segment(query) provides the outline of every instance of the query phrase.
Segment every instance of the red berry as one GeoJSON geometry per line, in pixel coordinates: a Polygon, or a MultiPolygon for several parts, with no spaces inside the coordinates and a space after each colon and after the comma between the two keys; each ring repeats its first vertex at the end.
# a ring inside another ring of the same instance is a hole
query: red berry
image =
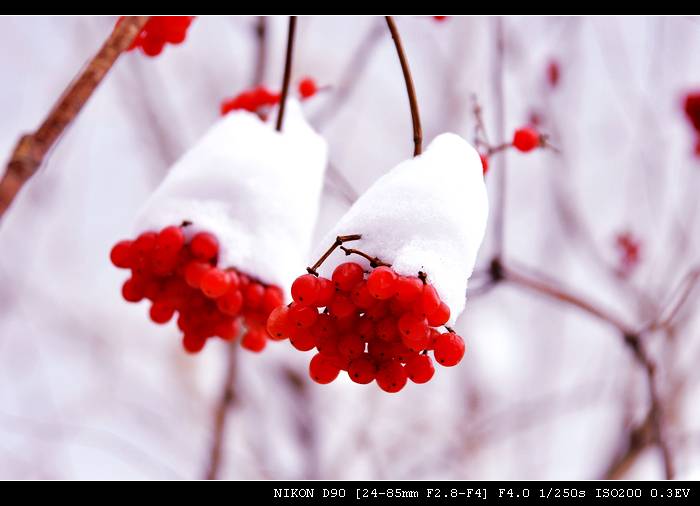
{"type": "Polygon", "coordinates": [[[314,325],[314,324],[318,318],[318,310],[314,307],[297,304],[293,304],[289,309],[288,314],[289,322],[296,327],[305,328],[309,328],[314,325]]]}
{"type": "Polygon", "coordinates": [[[144,232],[137,237],[133,244],[133,251],[136,256],[142,257],[146,257],[150,255],[154,248],[156,243],[157,234],[153,232],[144,232]]]}
{"type": "Polygon", "coordinates": [[[259,309],[262,304],[265,290],[263,286],[259,283],[255,282],[252,282],[245,287],[243,292],[244,298],[244,304],[246,308],[253,310],[259,309]]]}
{"type": "Polygon", "coordinates": [[[334,283],[330,279],[322,277],[318,277],[319,291],[315,303],[316,307],[327,307],[331,302],[336,292],[334,283]]]}
{"type": "Polygon", "coordinates": [[[692,93],[687,94],[684,100],[684,111],[694,130],[700,133],[700,90],[692,93]]]}
{"type": "Polygon", "coordinates": [[[164,324],[168,322],[172,317],[174,313],[174,308],[165,303],[159,302],[154,302],[151,307],[149,313],[151,320],[156,323],[160,324],[164,324]]]}
{"type": "Polygon", "coordinates": [[[347,263],[340,264],[334,271],[332,275],[332,280],[337,288],[342,291],[347,292],[351,291],[353,287],[363,280],[364,276],[363,268],[358,264],[354,262],[345,262],[347,263]]]}
{"type": "Polygon", "coordinates": [[[240,290],[234,289],[217,298],[216,303],[219,310],[223,313],[230,316],[234,316],[238,315],[242,308],[243,304],[243,296],[240,290]]]}
{"type": "Polygon", "coordinates": [[[240,332],[240,325],[237,319],[230,319],[219,323],[215,326],[215,335],[216,335],[227,341],[233,341],[237,337],[240,332]]]}
{"type": "Polygon", "coordinates": [[[373,339],[368,344],[368,354],[378,362],[385,360],[390,358],[392,351],[392,344],[379,339],[373,339]]]}
{"type": "Polygon", "coordinates": [[[119,268],[130,268],[132,264],[132,246],[133,242],[128,240],[123,240],[114,245],[110,252],[110,259],[113,264],[114,265],[119,268]]]}
{"type": "Polygon", "coordinates": [[[279,306],[270,313],[267,321],[266,328],[269,335],[272,339],[281,340],[290,336],[292,327],[289,318],[289,308],[286,306],[279,306]]]}
{"type": "Polygon", "coordinates": [[[367,354],[363,354],[351,360],[348,366],[348,375],[353,382],[360,384],[367,384],[373,381],[376,376],[376,366],[371,357],[367,354]]]}
{"type": "Polygon", "coordinates": [[[206,232],[200,232],[193,237],[190,244],[190,248],[194,256],[202,260],[209,260],[213,259],[217,256],[219,249],[219,245],[218,241],[214,235],[206,232]]]}
{"type": "Polygon", "coordinates": [[[298,303],[308,305],[313,305],[318,297],[320,291],[318,278],[312,274],[306,274],[298,277],[293,283],[291,289],[292,298],[298,303]]]}
{"type": "Polygon", "coordinates": [[[141,43],[141,47],[144,53],[145,54],[151,57],[157,56],[161,53],[165,44],[165,40],[155,36],[149,36],[144,39],[141,43]]]}
{"type": "Polygon", "coordinates": [[[404,363],[418,354],[418,352],[410,349],[401,342],[391,343],[391,354],[395,360],[404,363]]]}
{"type": "Polygon", "coordinates": [[[348,296],[338,293],[333,299],[328,308],[331,315],[337,318],[341,319],[346,318],[354,314],[357,309],[348,296]]]}
{"type": "Polygon", "coordinates": [[[144,297],[144,286],[136,280],[134,278],[130,278],[123,284],[122,289],[122,296],[126,301],[135,303],[141,301],[144,297]]]}
{"type": "Polygon", "coordinates": [[[367,287],[367,283],[365,281],[361,281],[352,289],[351,296],[352,301],[358,308],[362,310],[366,310],[373,306],[376,302],[376,300],[370,293],[367,287]]]}
{"type": "Polygon", "coordinates": [[[409,276],[400,276],[396,283],[396,290],[395,299],[403,304],[406,304],[415,301],[422,292],[424,283],[417,277],[409,276]]]}
{"type": "Polygon", "coordinates": [[[267,341],[266,333],[261,329],[249,329],[244,335],[241,341],[241,346],[251,351],[256,352],[260,352],[266,347],[267,341]]]}
{"type": "Polygon", "coordinates": [[[435,370],[431,358],[427,355],[421,354],[410,358],[405,365],[405,370],[409,379],[418,384],[426,383],[433,377],[435,370]]]}
{"type": "Polygon", "coordinates": [[[560,68],[558,62],[555,60],[550,60],[547,65],[547,79],[551,87],[555,88],[559,82],[560,78],[560,68]]]}
{"type": "Polygon", "coordinates": [[[356,329],[358,335],[365,341],[369,341],[375,337],[375,325],[373,321],[367,318],[362,317],[358,323],[356,329]]]}
{"type": "Polygon", "coordinates": [[[449,306],[445,303],[441,301],[440,304],[436,310],[427,315],[428,324],[433,327],[437,327],[441,326],[445,324],[449,321],[450,315],[450,311],[449,306]]]}
{"type": "Polygon", "coordinates": [[[203,293],[210,298],[217,298],[222,296],[227,293],[230,287],[230,278],[227,272],[217,268],[211,268],[201,277],[200,287],[203,293]]]}
{"type": "Polygon", "coordinates": [[[376,375],[376,379],[377,383],[381,389],[389,393],[395,393],[401,390],[406,385],[407,379],[407,375],[403,367],[400,362],[391,360],[393,361],[387,361],[381,364],[376,375]]]}
{"type": "Polygon", "coordinates": [[[416,341],[425,339],[428,335],[428,323],[425,318],[421,318],[413,313],[406,313],[398,320],[398,328],[403,337],[410,339],[410,341],[416,341]]]}
{"type": "Polygon", "coordinates": [[[311,329],[312,333],[315,335],[317,342],[322,338],[330,338],[334,336],[335,330],[333,320],[329,314],[323,313],[318,315],[318,317],[311,329]]]}
{"type": "Polygon", "coordinates": [[[534,129],[530,127],[524,127],[516,130],[513,139],[513,146],[520,151],[524,152],[528,152],[536,148],[541,145],[541,138],[539,133],[534,129]]]}
{"type": "Polygon", "coordinates": [[[389,342],[393,342],[399,340],[399,334],[397,325],[397,321],[391,317],[386,317],[376,323],[375,328],[375,333],[376,337],[384,341],[389,342]]]}
{"type": "Polygon", "coordinates": [[[185,334],[183,337],[182,342],[184,349],[189,353],[196,353],[200,352],[203,348],[207,339],[199,335],[191,334],[185,334]]]}
{"type": "Polygon", "coordinates": [[[348,359],[352,359],[360,356],[365,350],[365,341],[355,334],[346,334],[338,339],[338,352],[344,357],[348,359]]]}
{"type": "Polygon", "coordinates": [[[290,342],[297,350],[305,352],[305,351],[309,351],[315,347],[317,343],[316,336],[312,333],[311,329],[296,329],[292,334],[290,338],[290,342]]]}
{"type": "Polygon", "coordinates": [[[329,334],[325,334],[323,335],[317,336],[317,342],[316,347],[319,352],[327,356],[335,356],[340,354],[338,348],[338,342],[335,335],[329,334]]]}
{"type": "Polygon", "coordinates": [[[284,303],[284,300],[282,292],[278,287],[274,286],[266,287],[263,295],[262,308],[265,314],[268,314],[276,308],[280,306],[284,303]]]}
{"type": "Polygon", "coordinates": [[[309,365],[309,373],[311,378],[316,382],[322,384],[326,384],[331,382],[336,379],[341,369],[330,359],[319,353],[312,358],[309,365]]]}
{"type": "Polygon", "coordinates": [[[193,260],[188,263],[185,268],[184,275],[185,280],[188,285],[193,288],[199,289],[203,277],[208,271],[212,269],[212,266],[204,262],[193,260]]]}
{"type": "Polygon", "coordinates": [[[462,338],[458,335],[452,332],[448,332],[440,335],[437,339],[434,346],[434,355],[437,362],[444,366],[448,367],[456,365],[461,361],[465,353],[465,344],[462,338]]]}
{"type": "Polygon", "coordinates": [[[432,285],[426,284],[423,288],[421,303],[423,312],[426,316],[434,314],[435,312],[439,310],[441,302],[440,298],[436,290],[432,285]]]}
{"type": "Polygon", "coordinates": [[[177,253],[185,245],[185,237],[181,227],[173,226],[169,226],[160,231],[156,239],[156,245],[158,248],[166,250],[173,253],[177,253]]]}
{"type": "Polygon", "coordinates": [[[299,92],[302,98],[308,98],[316,94],[318,90],[316,83],[312,78],[306,77],[300,81],[298,86],[299,92]]]}
{"type": "Polygon", "coordinates": [[[484,176],[488,171],[489,167],[489,160],[487,155],[481,153],[479,154],[482,166],[484,176]]]}
{"type": "Polygon", "coordinates": [[[396,293],[398,276],[391,268],[384,266],[380,266],[373,270],[367,278],[367,287],[371,295],[376,298],[382,300],[391,298],[396,293]]]}

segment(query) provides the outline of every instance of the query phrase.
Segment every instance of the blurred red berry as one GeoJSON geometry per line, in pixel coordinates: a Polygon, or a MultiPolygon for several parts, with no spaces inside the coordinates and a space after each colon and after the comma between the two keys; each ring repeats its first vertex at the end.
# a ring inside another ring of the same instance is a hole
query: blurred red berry
{"type": "Polygon", "coordinates": [[[539,133],[534,128],[528,127],[522,127],[515,131],[512,143],[515,148],[523,152],[528,152],[540,146],[541,144],[541,138],[539,133]]]}

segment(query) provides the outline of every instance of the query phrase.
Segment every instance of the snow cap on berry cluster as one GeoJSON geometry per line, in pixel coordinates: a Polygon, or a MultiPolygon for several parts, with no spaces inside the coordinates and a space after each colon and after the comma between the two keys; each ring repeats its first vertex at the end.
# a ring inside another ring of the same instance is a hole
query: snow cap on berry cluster
{"type": "Polygon", "coordinates": [[[287,290],[297,273],[305,264],[318,211],[324,171],[327,163],[327,145],[324,139],[313,130],[303,116],[300,103],[288,98],[282,132],[275,131],[276,109],[272,111],[267,122],[263,122],[255,114],[245,111],[237,111],[227,114],[208,130],[201,140],[178,160],[146,203],[137,221],[137,231],[154,230],[188,221],[193,224],[184,228],[189,240],[196,232],[205,231],[215,234],[220,243],[218,267],[233,267],[262,281],[287,290]]]}
{"type": "MultiPolygon", "coordinates": [[[[427,274],[427,281],[435,287],[442,300],[450,307],[452,324],[465,308],[467,282],[473,271],[478,251],[484,236],[488,214],[488,202],[479,153],[466,141],[453,133],[444,133],[435,138],[424,153],[419,156],[401,163],[379,179],[360,197],[319,246],[316,258],[340,235],[361,234],[362,239],[346,244],[392,265],[398,274],[415,276],[420,272],[427,274]]],[[[339,252],[330,256],[320,269],[324,275],[329,275],[338,264],[351,260],[370,267],[366,260],[356,255],[346,256],[339,252]]]]}

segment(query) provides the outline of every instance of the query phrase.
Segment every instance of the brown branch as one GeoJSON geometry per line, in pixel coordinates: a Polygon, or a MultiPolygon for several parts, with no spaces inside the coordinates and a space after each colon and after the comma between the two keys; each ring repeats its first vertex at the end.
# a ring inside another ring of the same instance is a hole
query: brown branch
{"type": "Polygon", "coordinates": [[[264,79],[267,55],[267,24],[265,16],[258,16],[254,29],[257,42],[256,47],[256,54],[254,71],[252,80],[252,84],[255,86],[260,85],[264,79]]]}
{"type": "MultiPolygon", "coordinates": [[[[673,459],[670,446],[665,436],[663,417],[663,405],[656,381],[656,365],[646,350],[640,336],[643,334],[635,330],[615,316],[591,302],[569,292],[556,284],[524,274],[502,264],[496,260],[501,281],[507,281],[558,301],[578,308],[591,316],[612,326],[621,334],[624,343],[631,351],[635,359],[645,374],[650,404],[647,417],[651,433],[652,440],[660,449],[664,466],[664,474],[667,479],[673,479],[674,473],[673,459]]],[[[632,432],[630,436],[631,440],[627,454],[619,458],[610,468],[607,473],[615,474],[623,472],[630,464],[625,461],[630,458],[634,459],[643,448],[642,443],[647,440],[641,437],[643,426],[639,426],[638,430],[632,432]]],[[[690,289],[685,292],[686,297],[690,289]]]]}
{"type": "Polygon", "coordinates": [[[0,181],[0,217],[7,210],[21,188],[35,173],[43,162],[47,154],[57,141],[68,125],[73,121],[109,71],[117,59],[130,45],[148,20],[148,16],[129,16],[117,24],[98,52],[71,83],[35,132],[23,135],[19,140],[7,164],[5,173],[0,181]]]}
{"type": "Polygon", "coordinates": [[[391,267],[391,264],[383,262],[382,260],[377,257],[372,257],[372,256],[357,249],[351,248],[347,248],[341,245],[340,248],[347,255],[355,254],[364,258],[369,261],[371,267],[374,268],[381,266],[391,267]]]}
{"type": "Polygon", "coordinates": [[[385,18],[393,39],[400,62],[406,86],[407,93],[410,105],[413,129],[414,151],[414,156],[420,155],[422,151],[422,130],[416,93],[410,69],[399,33],[395,23],[391,16],[386,16],[385,18]]]}
{"type": "Polygon", "coordinates": [[[286,103],[289,91],[289,87],[291,78],[291,72],[293,51],[297,17],[295,16],[290,16],[289,19],[287,45],[282,89],[276,127],[277,132],[282,131],[282,127],[286,103]]]}
{"type": "Polygon", "coordinates": [[[623,335],[636,335],[635,330],[618,318],[595,304],[562,288],[556,284],[517,271],[497,261],[502,280],[510,282],[517,286],[533,291],[549,298],[575,307],[583,311],[599,320],[612,326],[623,335]]]}
{"type": "Polygon", "coordinates": [[[317,270],[330,255],[339,247],[346,242],[358,240],[362,237],[359,233],[351,235],[337,236],[335,241],[328,249],[316,262],[313,266],[307,268],[307,272],[314,275],[318,276],[317,270]]]}
{"type": "Polygon", "coordinates": [[[206,470],[203,477],[208,480],[213,480],[218,479],[221,469],[223,449],[225,442],[226,431],[229,412],[235,400],[236,359],[238,347],[238,343],[235,341],[228,344],[227,367],[222,388],[221,395],[214,414],[214,422],[212,442],[209,452],[208,462],[206,470]]]}

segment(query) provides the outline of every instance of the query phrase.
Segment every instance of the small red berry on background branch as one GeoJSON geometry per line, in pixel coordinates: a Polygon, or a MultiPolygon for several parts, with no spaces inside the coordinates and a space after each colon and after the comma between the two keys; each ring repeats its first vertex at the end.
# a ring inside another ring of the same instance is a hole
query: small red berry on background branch
{"type": "MultiPolygon", "coordinates": [[[[127,51],[131,51],[140,48],[143,53],[150,57],[154,57],[160,54],[167,43],[175,45],[184,42],[189,27],[195,16],[152,16],[146,23],[138,35],[129,47],[127,51]]],[[[117,26],[123,21],[124,17],[120,17],[117,21],[117,26]]]]}
{"type": "Polygon", "coordinates": [[[98,52],[80,72],[63,93],[61,97],[35,132],[23,135],[16,146],[7,164],[5,173],[0,181],[0,217],[4,214],[21,188],[35,173],[43,162],[47,154],[56,143],[66,128],[77,116],[122,53],[128,49],[149,19],[147,16],[131,16],[126,18],[114,28],[98,52]]]}

